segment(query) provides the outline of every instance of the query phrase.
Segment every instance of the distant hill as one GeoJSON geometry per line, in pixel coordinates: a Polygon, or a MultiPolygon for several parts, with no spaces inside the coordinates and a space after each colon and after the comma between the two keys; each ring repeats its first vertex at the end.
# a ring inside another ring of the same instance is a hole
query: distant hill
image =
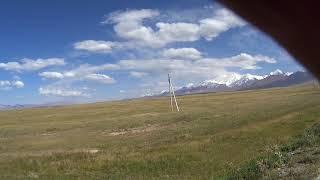
{"type": "Polygon", "coordinates": [[[24,104],[8,105],[0,104],[0,111],[3,110],[11,110],[16,109],[33,108],[41,108],[57,106],[61,106],[66,105],[73,104],[75,103],[60,102],[56,102],[54,103],[38,104],[24,104]]]}
{"type": "Polygon", "coordinates": [[[23,108],[28,105],[6,105],[0,104],[0,110],[16,109],[23,108]]]}

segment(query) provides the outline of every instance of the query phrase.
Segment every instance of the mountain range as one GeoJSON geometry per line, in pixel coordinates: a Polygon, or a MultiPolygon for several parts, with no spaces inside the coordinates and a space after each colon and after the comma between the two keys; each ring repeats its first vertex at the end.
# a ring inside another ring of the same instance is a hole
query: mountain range
{"type": "MultiPolygon", "coordinates": [[[[197,85],[190,84],[186,86],[178,88],[174,91],[176,95],[182,95],[200,93],[216,92],[229,91],[235,91],[244,90],[257,89],[277,87],[285,87],[289,86],[303,83],[311,81],[316,79],[309,73],[307,72],[298,71],[294,73],[284,73],[280,70],[275,70],[277,71],[272,72],[268,75],[263,76],[259,76],[248,74],[243,75],[232,82],[226,83],[219,83],[214,80],[207,80],[197,85]]],[[[168,91],[164,91],[158,96],[164,96],[168,95],[168,91]]]]}
{"type": "Polygon", "coordinates": [[[57,106],[61,106],[66,105],[73,104],[75,103],[67,102],[54,102],[54,103],[38,104],[22,104],[10,105],[0,104],[0,110],[11,110],[16,109],[33,108],[41,108],[57,106]]]}
{"type": "MultiPolygon", "coordinates": [[[[190,84],[186,86],[178,88],[177,87],[175,91],[176,95],[181,95],[201,93],[217,92],[230,91],[234,91],[266,88],[279,87],[285,87],[289,86],[303,83],[311,81],[316,79],[309,73],[307,72],[298,71],[294,73],[284,73],[280,70],[275,70],[277,71],[272,72],[268,75],[262,76],[247,74],[235,77],[232,81],[227,82],[223,83],[212,80],[208,80],[204,81],[197,85],[190,84]]],[[[19,109],[25,108],[42,107],[58,106],[65,105],[73,103],[59,102],[57,103],[52,103],[36,105],[29,104],[25,105],[18,104],[16,105],[6,105],[0,104],[0,110],[19,109]]],[[[160,96],[166,96],[169,94],[168,91],[164,91],[158,95],[154,95],[151,97],[160,96]]]]}

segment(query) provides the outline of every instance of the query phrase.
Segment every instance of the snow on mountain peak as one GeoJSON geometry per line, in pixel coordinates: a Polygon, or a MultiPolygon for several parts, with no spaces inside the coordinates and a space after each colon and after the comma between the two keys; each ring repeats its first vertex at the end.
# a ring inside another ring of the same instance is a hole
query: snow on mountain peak
{"type": "Polygon", "coordinates": [[[184,87],[189,88],[194,87],[194,84],[193,83],[189,83],[184,87]]]}
{"type": "Polygon", "coordinates": [[[280,75],[284,74],[283,71],[282,71],[279,69],[274,70],[276,71],[270,72],[270,75],[280,75]]]}
{"type": "Polygon", "coordinates": [[[212,85],[221,84],[215,80],[206,80],[204,81],[199,85],[202,86],[208,86],[212,85]]]}
{"type": "Polygon", "coordinates": [[[242,75],[241,79],[256,80],[254,79],[260,80],[264,78],[264,76],[255,75],[249,74],[246,74],[242,75]]]}
{"type": "Polygon", "coordinates": [[[241,85],[249,81],[254,80],[260,80],[266,77],[264,76],[255,75],[249,74],[244,74],[242,75],[235,73],[232,74],[227,76],[223,76],[220,78],[212,80],[207,80],[200,84],[203,86],[213,85],[220,84],[220,85],[223,84],[230,87],[237,85],[241,85]]]}
{"type": "Polygon", "coordinates": [[[226,74],[216,78],[217,79],[209,80],[204,81],[205,85],[206,83],[217,84],[221,84],[219,85],[223,84],[228,86],[234,82],[238,80],[243,76],[237,73],[228,73],[230,74],[226,74]]]}
{"type": "MultiPolygon", "coordinates": [[[[251,85],[254,81],[259,80],[261,80],[273,75],[282,75],[289,76],[294,73],[290,72],[286,72],[285,74],[282,70],[278,69],[274,71],[269,73],[269,75],[260,75],[248,74],[250,73],[245,74],[231,73],[220,76],[214,79],[206,80],[199,84],[189,83],[182,87],[178,88],[177,89],[177,90],[185,88],[187,89],[191,89],[197,87],[202,87],[200,86],[214,88],[221,87],[221,85],[225,85],[229,87],[236,87],[247,86],[251,85]]],[[[160,93],[168,92],[165,90],[160,93]]]]}
{"type": "Polygon", "coordinates": [[[229,85],[227,86],[231,87],[240,86],[245,84],[249,82],[250,81],[256,80],[260,80],[264,78],[264,76],[255,75],[249,74],[245,74],[240,76],[242,77],[236,81],[235,81],[229,85]]]}
{"type": "Polygon", "coordinates": [[[294,73],[292,72],[286,72],[285,75],[288,76],[292,75],[294,73]]]}

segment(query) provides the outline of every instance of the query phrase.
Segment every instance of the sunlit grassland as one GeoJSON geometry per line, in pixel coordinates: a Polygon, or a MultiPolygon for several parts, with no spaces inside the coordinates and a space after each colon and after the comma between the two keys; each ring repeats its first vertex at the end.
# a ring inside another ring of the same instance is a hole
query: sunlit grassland
{"type": "Polygon", "coordinates": [[[289,138],[302,132],[306,127],[320,121],[320,90],[310,86],[297,86],[293,87],[235,92],[200,94],[177,97],[182,111],[178,113],[170,111],[168,98],[140,99],[59,107],[30,109],[7,111],[0,112],[0,179],[38,178],[47,179],[103,179],[110,178],[117,179],[161,179],[165,178],[174,179],[207,179],[217,177],[221,177],[231,169],[239,167],[252,159],[265,153],[266,149],[276,144],[281,144],[287,142],[289,138]]]}

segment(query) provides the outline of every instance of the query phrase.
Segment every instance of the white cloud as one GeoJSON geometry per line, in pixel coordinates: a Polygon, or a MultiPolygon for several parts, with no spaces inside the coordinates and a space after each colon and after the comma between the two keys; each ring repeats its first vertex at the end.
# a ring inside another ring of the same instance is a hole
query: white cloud
{"type": "Polygon", "coordinates": [[[71,70],[73,71],[61,72],[45,72],[39,73],[39,76],[43,77],[45,79],[59,79],[57,80],[67,79],[75,81],[82,81],[80,80],[92,81],[104,84],[111,84],[116,82],[115,80],[107,75],[103,74],[89,73],[84,73],[82,74],[76,71],[77,70],[71,70]]]}
{"type": "Polygon", "coordinates": [[[130,70],[129,75],[136,78],[141,78],[149,74],[144,72],[131,71],[130,70]]]}
{"type": "Polygon", "coordinates": [[[119,69],[119,66],[116,64],[105,64],[94,66],[95,65],[83,64],[79,66],[79,67],[69,71],[64,72],[64,76],[69,77],[83,77],[85,75],[91,74],[103,71],[115,70],[119,69]]]}
{"type": "Polygon", "coordinates": [[[40,76],[45,79],[52,79],[57,80],[46,87],[39,89],[39,93],[43,95],[50,96],[90,96],[82,91],[90,90],[88,89],[75,90],[71,87],[73,87],[79,82],[94,82],[102,84],[112,84],[116,82],[113,78],[105,74],[97,73],[102,71],[114,69],[118,69],[118,65],[110,64],[105,64],[96,66],[85,64],[79,66],[79,67],[68,71],[62,72],[45,72],[39,73],[39,77],[40,76]],[[68,87],[68,89],[65,88],[68,87]]]}
{"type": "Polygon", "coordinates": [[[232,28],[245,25],[245,22],[238,17],[230,11],[226,9],[219,9],[213,18],[208,18],[200,20],[200,34],[207,40],[211,40],[216,37],[221,33],[226,31],[232,28]]]}
{"type": "Polygon", "coordinates": [[[110,84],[115,83],[115,80],[112,78],[104,74],[89,74],[84,77],[87,80],[94,81],[104,84],[110,84]]]}
{"type": "Polygon", "coordinates": [[[112,51],[115,47],[119,46],[119,44],[115,42],[108,41],[104,41],[86,40],[85,41],[77,42],[74,44],[74,48],[78,50],[82,50],[91,52],[100,53],[108,53],[112,51]]]}
{"type": "Polygon", "coordinates": [[[66,78],[72,79],[70,78],[82,80],[83,79],[87,79],[96,80],[96,79],[109,77],[110,78],[109,76],[100,74],[95,74],[98,72],[110,70],[115,70],[119,69],[119,65],[115,64],[105,64],[94,66],[95,65],[83,64],[76,68],[68,71],[60,72],[42,72],[38,75],[46,79],[68,79],[66,78]]]}
{"type": "Polygon", "coordinates": [[[273,62],[270,57],[259,55],[253,55],[242,53],[241,54],[229,57],[221,58],[201,58],[195,61],[186,60],[178,59],[167,59],[163,58],[159,59],[138,59],[120,60],[117,65],[119,65],[119,70],[124,71],[131,71],[148,73],[148,76],[140,77],[143,82],[144,86],[140,91],[145,91],[157,93],[166,88],[167,83],[159,83],[166,79],[167,73],[170,73],[174,79],[176,85],[179,86],[186,84],[190,82],[197,82],[209,79],[213,80],[218,83],[230,84],[235,81],[241,78],[241,74],[236,72],[232,72],[231,68],[244,69],[255,69],[259,68],[259,63],[268,63],[273,62]]]}
{"type": "Polygon", "coordinates": [[[261,55],[258,55],[254,57],[256,58],[258,62],[262,62],[271,63],[273,64],[277,62],[274,58],[269,58],[271,57],[261,55]]]}
{"type": "Polygon", "coordinates": [[[5,89],[9,87],[11,87],[11,82],[10,81],[4,80],[5,81],[0,81],[0,88],[4,88],[5,89]]]}
{"type": "Polygon", "coordinates": [[[39,73],[39,75],[40,76],[46,79],[63,79],[64,77],[65,76],[61,73],[57,72],[43,72],[39,73]]]}
{"type": "MultiPolygon", "coordinates": [[[[170,43],[177,42],[189,42],[196,41],[203,37],[207,40],[211,40],[216,37],[221,33],[233,28],[245,25],[245,22],[228,10],[224,9],[218,9],[213,17],[198,20],[198,23],[175,22],[171,23],[163,22],[159,22],[155,23],[156,29],[153,28],[144,24],[144,20],[153,18],[160,15],[160,11],[149,9],[143,9],[139,10],[118,11],[110,14],[106,20],[101,23],[106,24],[114,24],[114,29],[118,37],[127,40],[127,42],[120,43],[127,48],[135,48],[138,46],[145,46],[155,48],[163,47],[170,43]]],[[[112,44],[120,44],[119,42],[100,41],[100,44],[95,41],[90,41],[90,48],[88,48],[88,41],[82,49],[86,50],[90,49],[91,52],[95,52],[106,49],[109,52],[112,48],[112,44]]]]}
{"type": "MultiPolygon", "coordinates": [[[[126,59],[118,61],[116,64],[90,65],[86,64],[62,74],[70,73],[73,76],[80,74],[96,73],[104,67],[109,67],[106,69],[113,71],[114,74],[118,71],[123,72],[128,72],[130,76],[140,78],[146,86],[140,90],[140,95],[142,91],[154,92],[157,93],[166,88],[167,84],[158,84],[166,78],[166,73],[171,73],[177,82],[177,85],[182,85],[191,82],[197,82],[209,79],[213,80],[219,83],[223,83],[229,85],[242,77],[241,73],[232,72],[231,68],[244,69],[242,70],[258,69],[260,64],[267,63],[276,63],[275,59],[271,57],[260,55],[253,55],[245,53],[241,53],[237,55],[223,58],[204,58],[200,52],[192,48],[185,48],[175,49],[171,48],[172,50],[168,49],[162,52],[163,57],[157,58],[135,59],[126,59]],[[189,60],[191,59],[198,59],[195,61],[189,60]]],[[[133,94],[131,90],[129,94],[133,94]]]]}
{"type": "Polygon", "coordinates": [[[39,88],[39,92],[41,95],[50,96],[54,96],[69,97],[73,97],[88,96],[88,95],[81,91],[77,90],[72,90],[57,88],[47,87],[43,88],[41,87],[39,88]]]}
{"type": "Polygon", "coordinates": [[[164,46],[169,43],[174,42],[183,42],[194,41],[199,40],[200,36],[199,31],[200,33],[200,28],[198,24],[188,23],[179,22],[177,23],[166,23],[160,22],[155,25],[159,28],[159,31],[155,33],[155,38],[159,40],[158,41],[162,43],[161,46],[164,46]]]}
{"type": "Polygon", "coordinates": [[[51,66],[60,66],[65,65],[65,63],[64,59],[60,58],[39,59],[34,60],[32,59],[25,59],[27,58],[23,59],[22,58],[21,62],[14,62],[16,61],[4,63],[0,63],[0,69],[4,69],[4,70],[21,72],[22,71],[34,71],[38,70],[51,66]]]}
{"type": "Polygon", "coordinates": [[[193,60],[202,58],[201,57],[201,52],[194,48],[182,48],[174,49],[176,48],[172,48],[164,50],[162,54],[163,56],[164,57],[172,59],[191,59],[193,60]]]}
{"type": "Polygon", "coordinates": [[[140,10],[129,10],[122,12],[124,11],[118,11],[111,13],[107,19],[103,22],[101,23],[106,24],[107,24],[111,22],[116,23],[127,22],[125,21],[135,23],[141,21],[146,18],[151,18],[159,15],[160,14],[159,11],[155,10],[147,9],[142,9],[140,10]]]}
{"type": "Polygon", "coordinates": [[[1,80],[0,83],[0,90],[9,90],[13,88],[22,88],[24,87],[24,83],[23,82],[19,80],[11,81],[5,80],[1,80]]]}
{"type": "Polygon", "coordinates": [[[157,72],[168,72],[175,71],[180,73],[185,72],[196,74],[210,74],[217,69],[222,69],[230,67],[237,67],[243,69],[255,69],[259,68],[256,64],[263,62],[267,63],[276,62],[274,59],[266,56],[258,55],[253,55],[242,53],[241,54],[234,56],[223,58],[203,58],[196,61],[190,61],[174,59],[156,59],[134,60],[123,60],[119,61],[118,65],[120,66],[120,69],[134,70],[138,71],[154,73],[157,72]]]}
{"type": "MultiPolygon", "coordinates": [[[[178,79],[179,83],[195,82],[210,79],[222,83],[230,84],[242,77],[238,73],[230,71],[230,68],[237,68],[245,70],[258,69],[261,63],[274,63],[277,61],[271,57],[260,55],[254,55],[243,53],[234,56],[222,58],[204,58],[200,56],[200,58],[196,60],[191,60],[184,58],[179,59],[177,58],[172,59],[168,58],[133,59],[123,60],[118,61],[116,64],[110,64],[94,65],[84,64],[74,69],[62,72],[44,72],[39,74],[41,77],[55,79],[59,81],[55,82],[61,87],[71,87],[75,82],[82,81],[82,82],[89,81],[105,84],[115,83],[115,80],[111,77],[105,74],[104,71],[112,71],[113,74],[119,72],[127,72],[130,76],[141,79],[143,83],[149,86],[143,89],[152,89],[161,90],[167,85],[163,84],[155,84],[163,81],[167,73],[171,73],[174,78],[178,79]]],[[[175,57],[178,56],[183,56],[183,51],[190,51],[193,48],[182,50],[173,49],[174,53],[167,53],[167,56],[175,57]]],[[[55,88],[50,88],[56,90],[53,92],[59,92],[55,88]]],[[[199,51],[191,51],[195,53],[199,51]]],[[[54,93],[46,93],[50,95],[54,93]]],[[[45,91],[41,93],[44,94],[45,91]]],[[[54,87],[58,86],[50,86],[54,87]]]]}
{"type": "Polygon", "coordinates": [[[24,83],[21,81],[13,81],[12,83],[12,87],[13,86],[17,88],[20,88],[24,87],[24,83]]]}
{"type": "Polygon", "coordinates": [[[260,67],[256,65],[259,63],[276,63],[276,60],[273,58],[267,56],[259,55],[251,55],[246,53],[242,53],[240,54],[235,56],[224,58],[219,59],[209,58],[203,59],[203,63],[207,64],[208,65],[214,65],[224,67],[237,67],[243,69],[259,69],[260,67]]]}
{"type": "MultiPolygon", "coordinates": [[[[151,18],[159,15],[160,13],[158,11],[149,9],[143,9],[139,10],[130,10],[122,12],[119,11],[114,13],[111,13],[107,20],[102,23],[115,23],[114,29],[117,35],[122,38],[129,40],[131,40],[141,42],[147,42],[151,43],[153,41],[157,41],[154,37],[153,33],[154,33],[152,28],[143,26],[142,21],[146,18],[151,18]]],[[[153,43],[157,43],[159,42],[155,42],[153,43]]]]}

